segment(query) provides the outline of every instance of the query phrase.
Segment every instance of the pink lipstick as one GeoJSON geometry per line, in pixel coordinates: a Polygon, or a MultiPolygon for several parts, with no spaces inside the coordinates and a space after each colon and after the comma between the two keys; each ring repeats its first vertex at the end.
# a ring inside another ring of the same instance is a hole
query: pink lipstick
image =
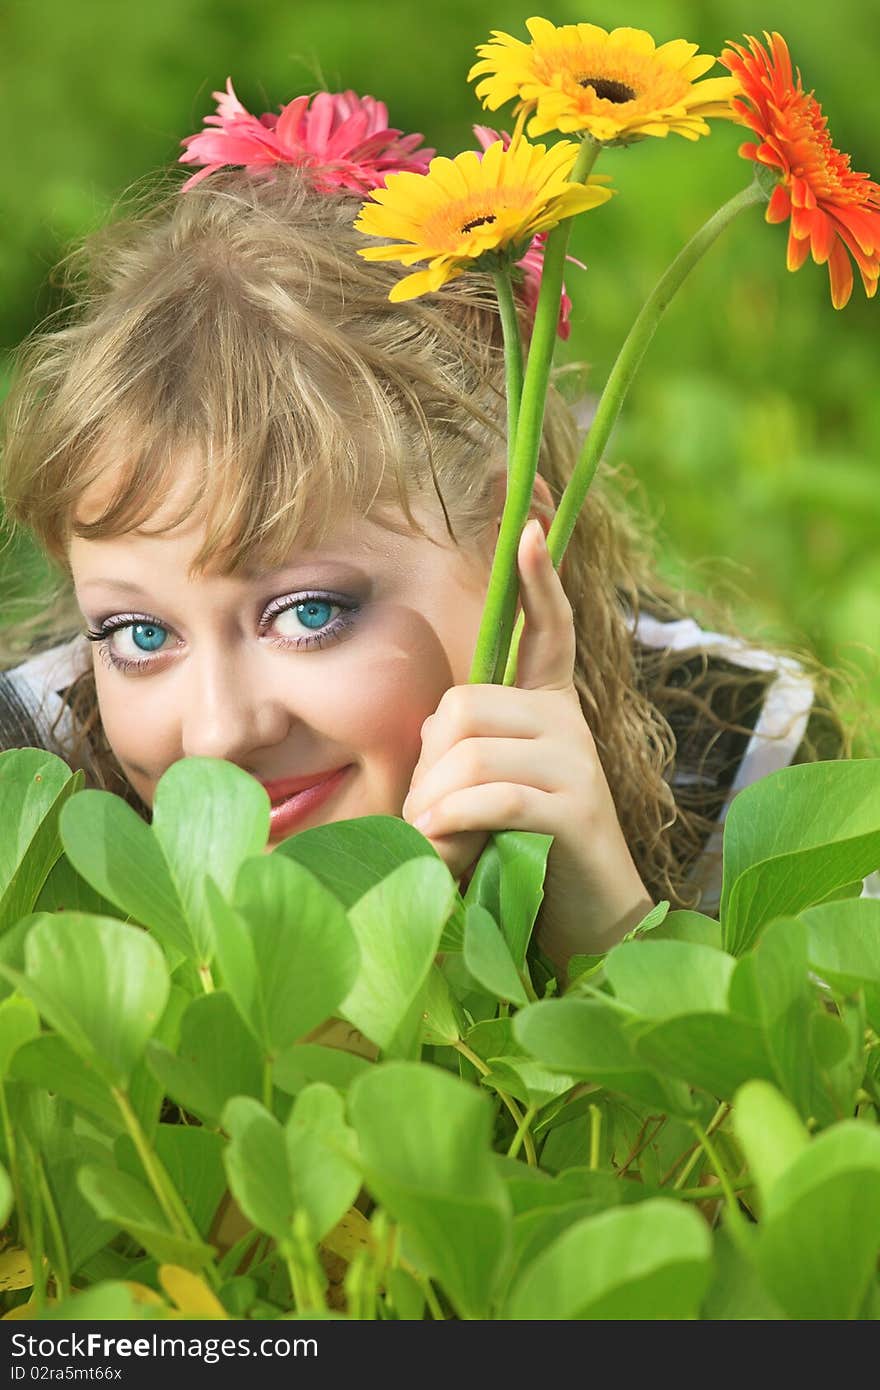
{"type": "Polygon", "coordinates": [[[324,772],[316,772],[305,776],[262,783],[272,802],[269,841],[283,838],[290,834],[311,814],[333,795],[352,765],[349,764],[337,769],[324,772]]]}

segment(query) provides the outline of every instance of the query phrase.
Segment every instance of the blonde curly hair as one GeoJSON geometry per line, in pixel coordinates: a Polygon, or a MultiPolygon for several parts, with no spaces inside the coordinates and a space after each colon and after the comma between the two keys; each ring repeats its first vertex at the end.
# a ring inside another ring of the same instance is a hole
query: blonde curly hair
{"type": "MultiPolygon", "coordinates": [[[[193,566],[235,574],[258,552],[265,567],[281,565],[298,537],[318,541],[344,504],[364,513],[378,501],[395,500],[414,530],[413,503],[430,491],[440,499],[451,538],[459,543],[479,533],[493,517],[492,475],[504,458],[504,378],[500,328],[490,278],[472,273],[427,298],[393,306],[387,295],[399,272],[389,265],[367,265],[355,253],[364,240],[351,227],[357,207],[350,195],[316,193],[294,169],[283,168],[268,179],[237,171],[215,174],[188,192],[150,187],[143,202],[83,243],[64,263],[73,306],[24,344],[6,407],[0,490],[11,524],[29,529],[53,564],[52,592],[39,595],[39,611],[0,631],[0,669],[82,630],[66,559],[71,533],[90,539],[118,536],[148,521],[157,497],[168,493],[183,448],[199,459],[207,535],[193,566]],[[73,524],[78,499],[111,465],[117,484],[104,513],[87,524],[73,524]]],[[[722,732],[749,734],[768,676],[712,666],[705,658],[647,650],[633,638],[639,612],[675,619],[689,610],[652,573],[648,549],[619,501],[613,504],[601,473],[575,529],[561,572],[574,613],[577,641],[576,684],[631,852],[649,893],[678,905],[694,905],[688,875],[721,806],[700,792],[699,770],[716,754],[722,732]],[[686,742],[697,775],[674,789],[670,773],[686,742]]],[[[103,732],[91,670],[66,693],[75,727],[64,756],[88,767],[89,784],[115,791],[149,816],[123,775],[103,732]]],[[[557,503],[576,458],[579,429],[562,395],[550,390],[539,469],[557,503]]],[[[846,747],[846,737],[828,702],[824,757],[846,747]]],[[[822,672],[812,664],[818,696],[824,689],[822,672]]],[[[190,516],[195,498],[170,526],[190,516]]]]}

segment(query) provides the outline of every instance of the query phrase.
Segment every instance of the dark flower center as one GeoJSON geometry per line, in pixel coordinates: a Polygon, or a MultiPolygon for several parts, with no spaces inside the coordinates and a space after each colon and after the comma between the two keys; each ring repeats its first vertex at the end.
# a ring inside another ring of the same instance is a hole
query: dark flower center
{"type": "Polygon", "coordinates": [[[466,234],[480,226],[485,225],[490,225],[496,221],[496,214],[487,214],[475,218],[463,225],[460,230],[462,234],[466,234]]]}
{"type": "Polygon", "coordinates": [[[577,80],[580,86],[585,88],[589,86],[594,89],[598,98],[608,100],[616,104],[621,104],[635,99],[637,94],[633,89],[622,82],[607,78],[599,77],[584,77],[577,80]]]}

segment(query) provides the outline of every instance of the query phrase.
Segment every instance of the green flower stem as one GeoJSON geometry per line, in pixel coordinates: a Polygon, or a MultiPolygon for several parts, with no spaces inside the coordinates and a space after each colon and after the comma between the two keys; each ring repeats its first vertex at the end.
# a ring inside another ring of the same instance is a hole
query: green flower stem
{"type": "Polygon", "coordinates": [[[444,1320],[443,1313],[429,1278],[414,1271],[414,1277],[421,1288],[428,1308],[431,1314],[432,1320],[444,1320]]]}
{"type": "MultiPolygon", "coordinates": [[[[165,1216],[175,1234],[199,1246],[203,1243],[190,1215],[160,1160],[149,1144],[127,1094],[121,1089],[113,1087],[112,1091],[147,1177],[165,1216]]],[[[204,1266],[210,1282],[216,1291],[220,1284],[219,1276],[213,1261],[206,1261],[204,1266]]]]}
{"type": "MultiPolygon", "coordinates": [[[[693,1188],[686,1188],[676,1191],[676,1200],[699,1201],[707,1201],[720,1200],[718,1189],[711,1186],[700,1186],[693,1188]]],[[[732,1187],[733,1194],[737,1197],[750,1191],[754,1185],[750,1183],[742,1183],[732,1187]]]]}
{"type": "Polygon", "coordinates": [[[302,1277],[290,1247],[286,1244],[283,1248],[283,1256],[287,1270],[295,1309],[299,1314],[308,1309],[309,1303],[305,1283],[302,1277]]]}
{"type": "Polygon", "coordinates": [[[537,1112],[537,1106],[532,1105],[527,1108],[508,1149],[507,1157],[512,1158],[516,1157],[523,1142],[529,1132],[531,1124],[537,1112]]]}
{"type": "Polygon", "coordinates": [[[527,967],[518,972],[520,980],[526,995],[529,1002],[539,1002],[539,998],[535,990],[528,968],[527,967]]]}
{"type": "MultiPolygon", "coordinates": [[[[672,1166],[660,1180],[660,1187],[665,1185],[682,1162],[687,1158],[687,1163],[677,1177],[673,1187],[676,1191],[684,1188],[688,1178],[699,1159],[702,1151],[700,1141],[686,1150],[677,1158],[672,1166]]],[[[707,1127],[706,1134],[711,1135],[716,1130],[726,1117],[730,1110],[729,1102],[721,1101],[718,1106],[707,1127]]]]}
{"type": "Polygon", "coordinates": [[[591,1103],[589,1107],[590,1121],[590,1143],[589,1168],[593,1171],[597,1170],[599,1165],[602,1119],[602,1112],[600,1107],[591,1103]]]}
{"type": "Polygon", "coordinates": [[[70,1294],[70,1271],[66,1245],[56,1206],[50,1190],[43,1165],[39,1156],[35,1155],[34,1160],[41,1197],[55,1249],[54,1274],[57,1294],[63,1299],[70,1294]]]}
{"type": "MultiPolygon", "coordinates": [[[[645,302],[622,346],[601,395],[593,421],[547,537],[548,548],[555,567],[560,563],[611,433],[633,379],[664,312],[690,272],[727,226],[740,212],[767,199],[767,194],[756,181],[728,201],[707,220],[669,266],[645,302]]],[[[503,680],[506,685],[514,684],[516,677],[516,660],[523,624],[521,615],[517,623],[503,680]]]]}
{"type": "Polygon", "coordinates": [[[733,1190],[730,1179],[713,1143],[708,1134],[697,1122],[693,1122],[692,1127],[699,1140],[700,1145],[705,1153],[720,1182],[731,1216],[738,1211],[737,1198],[733,1190]]]}
{"type": "MultiPolygon", "coordinates": [[[[573,219],[567,218],[549,233],[545,247],[542,279],[524,377],[515,442],[509,462],[506,497],[475,651],[469,678],[471,683],[490,683],[504,670],[518,595],[516,560],[520,536],[528,516],[537,467],[549,375],[555,343],[565,260],[573,219]]],[[[583,140],[569,182],[574,183],[587,181],[601,147],[590,139],[583,140]]]]}
{"type": "Polygon", "coordinates": [[[507,417],[508,468],[512,461],[512,452],[516,436],[523,385],[523,364],[522,345],[512,284],[510,267],[494,273],[494,279],[502,328],[505,362],[507,417]]]}
{"type": "MultiPolygon", "coordinates": [[[[490,1069],[486,1063],[463,1042],[459,1041],[451,1045],[470,1061],[480,1074],[484,1076],[488,1074],[490,1069]]],[[[497,1088],[497,1094],[508,1110],[517,1125],[517,1133],[523,1125],[524,1116],[516,1102],[504,1091],[497,1088]]],[[[526,1125],[523,1136],[528,1164],[532,1166],[537,1166],[537,1159],[531,1134],[526,1125]]]]}
{"type": "Polygon", "coordinates": [[[31,1243],[30,1247],[32,1278],[33,1279],[32,1294],[38,1316],[40,1317],[45,1313],[47,1294],[44,1261],[43,1214],[42,1203],[38,1194],[31,1194],[34,1198],[33,1204],[29,1209],[29,1223],[31,1234],[31,1243]]]}
{"type": "Polygon", "coordinates": [[[8,1166],[13,1191],[14,1209],[18,1214],[19,1222],[19,1238],[26,1247],[30,1246],[31,1240],[26,1201],[16,1140],[8,1109],[3,1079],[0,1077],[0,1114],[8,1159],[8,1166]]]}

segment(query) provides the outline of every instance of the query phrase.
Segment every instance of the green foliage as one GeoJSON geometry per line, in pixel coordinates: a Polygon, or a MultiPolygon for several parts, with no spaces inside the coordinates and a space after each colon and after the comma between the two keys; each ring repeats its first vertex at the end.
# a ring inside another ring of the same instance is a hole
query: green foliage
{"type": "MultiPolygon", "coordinates": [[[[8,1210],[9,1236],[44,1271],[34,1288],[2,1294],[7,1309],[31,1297],[42,1317],[170,1316],[182,1292],[236,1318],[337,1316],[321,1251],[344,1260],[343,1316],[358,1319],[876,1319],[880,1310],[877,1263],[880,1252],[880,903],[850,896],[853,874],[880,858],[879,764],[868,762],[792,767],[753,786],[728,820],[721,921],[658,907],[632,937],[575,972],[564,998],[538,997],[527,936],[518,961],[517,932],[538,913],[546,845],[515,869],[501,846],[463,901],[443,863],[394,819],[332,824],[286,842],[275,854],[230,852],[235,866],[216,878],[182,816],[162,832],[161,857],[177,894],[133,920],[69,908],[35,911],[40,875],[21,872],[67,784],[49,756],[40,818],[29,795],[11,806],[0,854],[7,880],[30,884],[0,966],[11,992],[0,1002],[0,1208],[8,1210]],[[327,867],[330,846],[348,846],[338,895],[327,867]],[[208,968],[198,968],[193,922],[212,951],[208,968]],[[505,881],[519,900],[505,925],[505,881]],[[230,1198],[246,1224],[226,1230],[230,1198]]],[[[102,801],[102,846],[83,851],[95,794],[72,788],[60,830],[89,894],[121,893],[116,854],[135,864],[130,822],[102,801]]],[[[219,762],[211,775],[212,823],[221,835],[239,801],[239,770],[219,762]]],[[[172,773],[181,806],[205,794],[204,760],[181,759],[172,773]]],[[[0,754],[0,777],[29,787],[34,749],[0,754]]],[[[253,802],[253,825],[235,827],[239,847],[265,833],[264,807],[253,802]]],[[[154,866],[158,840],[138,840],[154,866]]]]}

